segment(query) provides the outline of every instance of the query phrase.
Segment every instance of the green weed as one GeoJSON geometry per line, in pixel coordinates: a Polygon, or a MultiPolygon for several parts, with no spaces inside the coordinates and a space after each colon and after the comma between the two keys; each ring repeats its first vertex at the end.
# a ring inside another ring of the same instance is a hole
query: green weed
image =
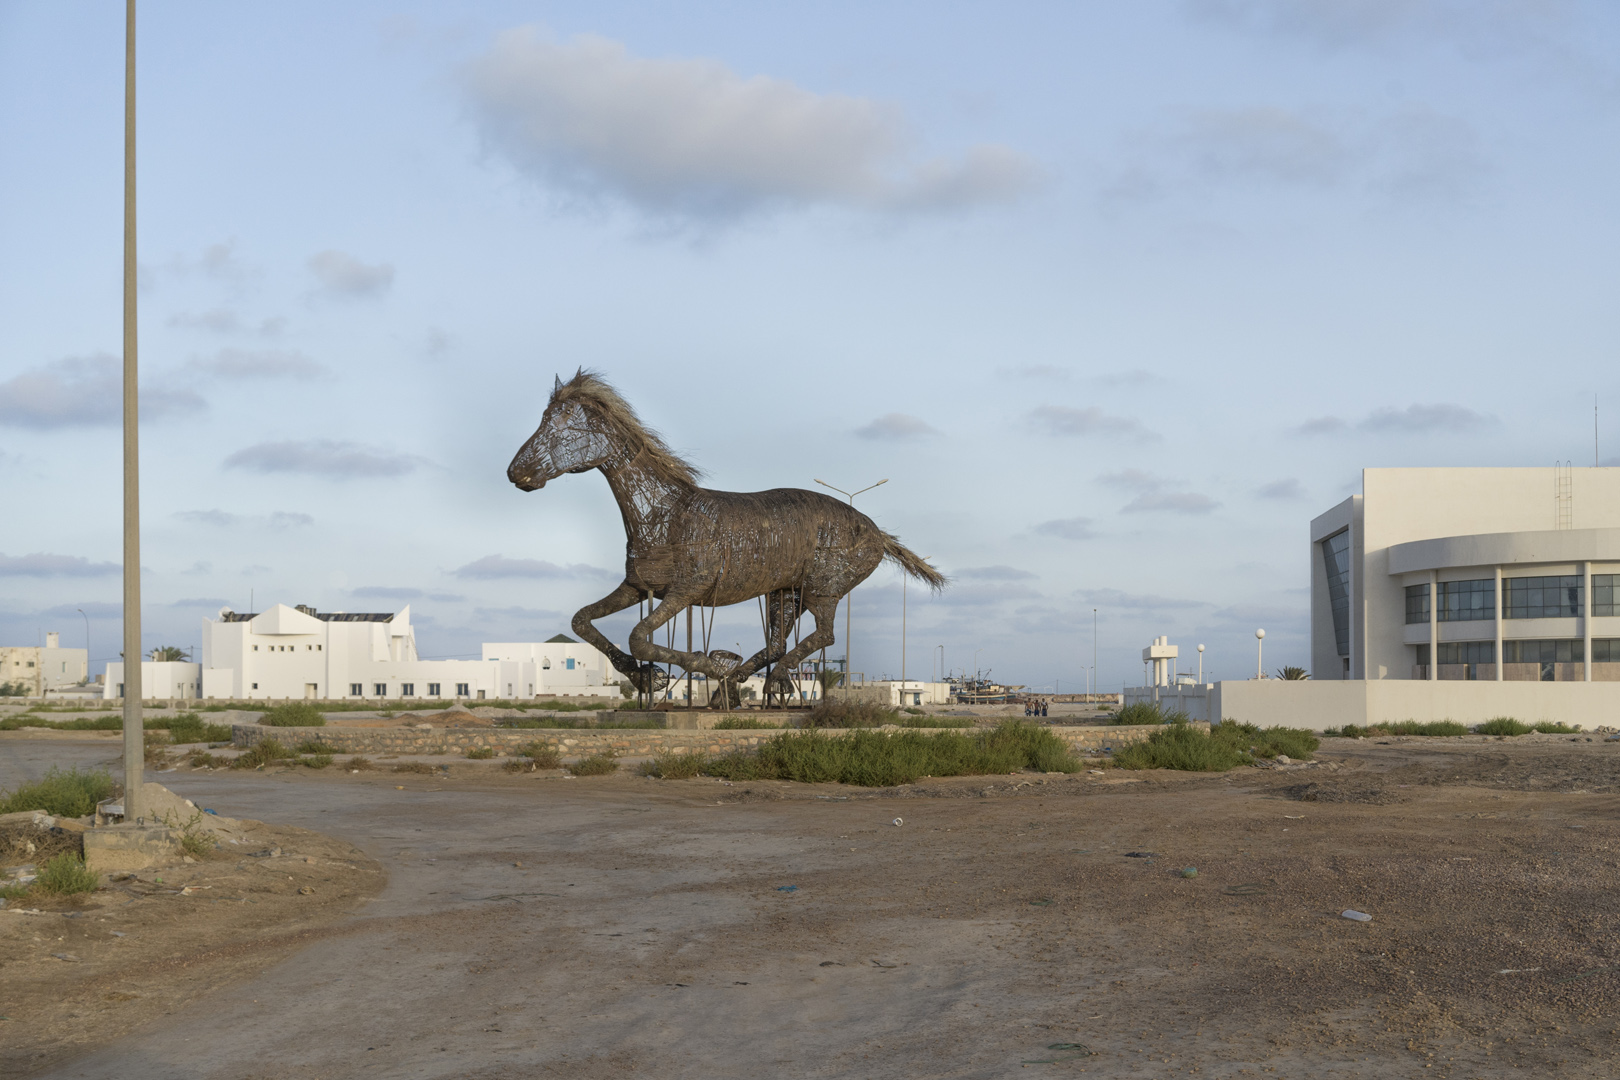
{"type": "Polygon", "coordinates": [[[899,723],[900,714],[896,709],[870,701],[841,698],[826,698],[817,702],[805,717],[802,726],[821,729],[853,729],[870,728],[899,723]]]}
{"type": "Polygon", "coordinates": [[[47,861],[40,869],[32,885],[34,891],[58,895],[69,895],[94,891],[98,886],[98,876],[86,868],[82,858],[72,853],[63,853],[47,861]]]}
{"type": "Polygon", "coordinates": [[[490,746],[467,749],[465,756],[471,760],[488,760],[493,759],[496,755],[496,751],[490,746]]]}
{"type": "Polygon", "coordinates": [[[335,752],[335,748],[317,739],[306,739],[296,745],[295,752],[300,755],[309,754],[325,754],[329,755],[335,752]]]}
{"type": "MultiPolygon", "coordinates": [[[[1351,724],[1338,729],[1336,733],[1343,737],[1352,738],[1383,737],[1397,735],[1439,737],[1466,735],[1470,732],[1463,724],[1452,721],[1419,722],[1409,720],[1397,722],[1383,722],[1363,727],[1351,724]]],[[[1509,718],[1505,718],[1512,724],[1518,723],[1509,718]]],[[[1526,727],[1521,731],[1512,733],[1521,733],[1530,729],[1526,727]]]]}
{"type": "Polygon", "coordinates": [[[1121,707],[1118,711],[1108,717],[1110,724],[1132,726],[1179,723],[1184,724],[1188,722],[1188,716],[1185,712],[1177,710],[1163,711],[1158,704],[1151,702],[1135,702],[1121,707]]]}
{"type": "Polygon", "coordinates": [[[259,720],[261,725],[284,727],[324,727],[326,722],[321,710],[314,706],[305,702],[288,702],[274,707],[263,713],[259,720]]]}
{"type": "Polygon", "coordinates": [[[740,716],[725,716],[714,725],[714,730],[751,730],[774,729],[780,726],[760,718],[740,716]]]}
{"type": "Polygon", "coordinates": [[[1123,748],[1113,755],[1112,762],[1117,767],[1136,769],[1160,768],[1187,771],[1220,772],[1252,762],[1254,758],[1272,759],[1282,754],[1297,760],[1309,760],[1321,743],[1315,735],[1304,730],[1279,727],[1261,729],[1253,725],[1228,720],[1210,728],[1207,734],[1201,729],[1185,724],[1170,724],[1152,733],[1147,740],[1123,748]]]}
{"type": "Polygon", "coordinates": [[[619,764],[615,755],[609,752],[604,752],[582,758],[567,768],[575,776],[595,776],[609,774],[618,770],[619,764]]]}
{"type": "Polygon", "coordinates": [[[97,803],[111,796],[116,789],[112,777],[104,770],[80,772],[76,767],[67,771],[52,767],[38,782],[19,787],[8,795],[0,797],[0,814],[34,810],[40,810],[55,816],[80,817],[93,813],[97,803]]]}
{"type": "Polygon", "coordinates": [[[263,739],[247,751],[235,758],[229,766],[233,769],[254,769],[293,757],[292,753],[283,747],[277,739],[263,739]]]}
{"type": "Polygon", "coordinates": [[[560,753],[555,747],[545,743],[535,742],[519,748],[516,753],[530,758],[536,769],[556,769],[562,767],[560,753]]]}
{"type": "Polygon", "coordinates": [[[640,768],[641,774],[667,779],[687,779],[696,777],[705,771],[706,760],[702,754],[695,753],[679,754],[664,752],[643,763],[640,768]]]}

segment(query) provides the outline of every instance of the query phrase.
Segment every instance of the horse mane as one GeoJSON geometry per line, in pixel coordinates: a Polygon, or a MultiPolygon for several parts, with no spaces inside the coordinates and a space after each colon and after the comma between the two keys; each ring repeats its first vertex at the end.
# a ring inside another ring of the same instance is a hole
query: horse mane
{"type": "Polygon", "coordinates": [[[663,480],[696,486],[702,477],[701,471],[675,453],[657,432],[644,424],[630,404],[598,373],[581,367],[572,379],[555,387],[551,402],[574,402],[590,407],[634,446],[642,449],[653,472],[663,480]]]}

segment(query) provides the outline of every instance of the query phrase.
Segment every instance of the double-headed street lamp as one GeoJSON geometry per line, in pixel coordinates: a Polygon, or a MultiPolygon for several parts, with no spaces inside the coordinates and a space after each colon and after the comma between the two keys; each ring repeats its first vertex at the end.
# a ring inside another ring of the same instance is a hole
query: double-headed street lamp
{"type": "MultiPolygon", "coordinates": [[[[844,678],[847,688],[852,672],[852,657],[851,638],[853,595],[853,587],[846,598],[846,662],[844,678]]],[[[816,478],[815,483],[846,496],[851,507],[856,496],[888,482],[888,477],[852,493],[843,490],[816,478]]]]}

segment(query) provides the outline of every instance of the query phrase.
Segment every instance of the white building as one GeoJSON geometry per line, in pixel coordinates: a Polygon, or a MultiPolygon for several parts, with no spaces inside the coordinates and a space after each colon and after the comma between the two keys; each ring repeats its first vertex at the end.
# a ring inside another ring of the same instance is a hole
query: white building
{"type": "Polygon", "coordinates": [[[1309,680],[1254,679],[1184,687],[1160,682],[1126,691],[1125,701],[1152,700],[1203,718],[1322,728],[1407,720],[1476,723],[1499,716],[1593,726],[1620,723],[1620,468],[1397,468],[1363,470],[1363,489],[1310,523],[1311,668],[1309,680]]]}
{"type": "Polygon", "coordinates": [[[0,684],[20,688],[25,696],[41,696],[49,691],[79,684],[88,678],[88,652],[84,649],[61,648],[59,632],[47,632],[45,646],[24,646],[0,647],[0,684]]]}
{"type": "MultiPolygon", "coordinates": [[[[217,619],[203,619],[200,664],[143,665],[143,697],[191,697],[237,699],[441,699],[528,698],[562,695],[619,698],[618,678],[597,649],[577,642],[484,645],[481,660],[420,660],[408,606],[397,613],[318,612],[311,607],[276,605],[262,613],[242,614],[223,609],[217,619]]],[[[104,696],[114,699],[122,694],[123,664],[109,664],[104,696]]]]}

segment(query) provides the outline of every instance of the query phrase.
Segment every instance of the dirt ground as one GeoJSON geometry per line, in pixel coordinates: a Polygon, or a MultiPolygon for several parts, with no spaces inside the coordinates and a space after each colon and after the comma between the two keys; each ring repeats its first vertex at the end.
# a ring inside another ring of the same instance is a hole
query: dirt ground
{"type": "Polygon", "coordinates": [[[1117,772],[933,780],[891,790],[610,776],[568,780],[464,762],[439,777],[330,771],[174,772],[157,779],[219,812],[321,831],[281,845],[319,861],[237,859],[186,868],[202,876],[225,873],[255,905],[208,896],[165,930],[153,922],[108,943],[113,923],[198,898],[99,894],[80,919],[4,914],[0,1072],[68,1077],[760,1077],[1002,1077],[1035,1068],[1107,1076],[1495,1077],[1509,1075],[1610,1076],[1619,1070],[1620,742],[1532,736],[1522,740],[1325,740],[1321,767],[1193,775],[1117,772]],[[365,897],[370,857],[389,877],[374,902],[365,897]],[[139,936],[164,960],[121,963],[139,936]],[[288,889],[324,872],[313,900],[288,889]]]}

